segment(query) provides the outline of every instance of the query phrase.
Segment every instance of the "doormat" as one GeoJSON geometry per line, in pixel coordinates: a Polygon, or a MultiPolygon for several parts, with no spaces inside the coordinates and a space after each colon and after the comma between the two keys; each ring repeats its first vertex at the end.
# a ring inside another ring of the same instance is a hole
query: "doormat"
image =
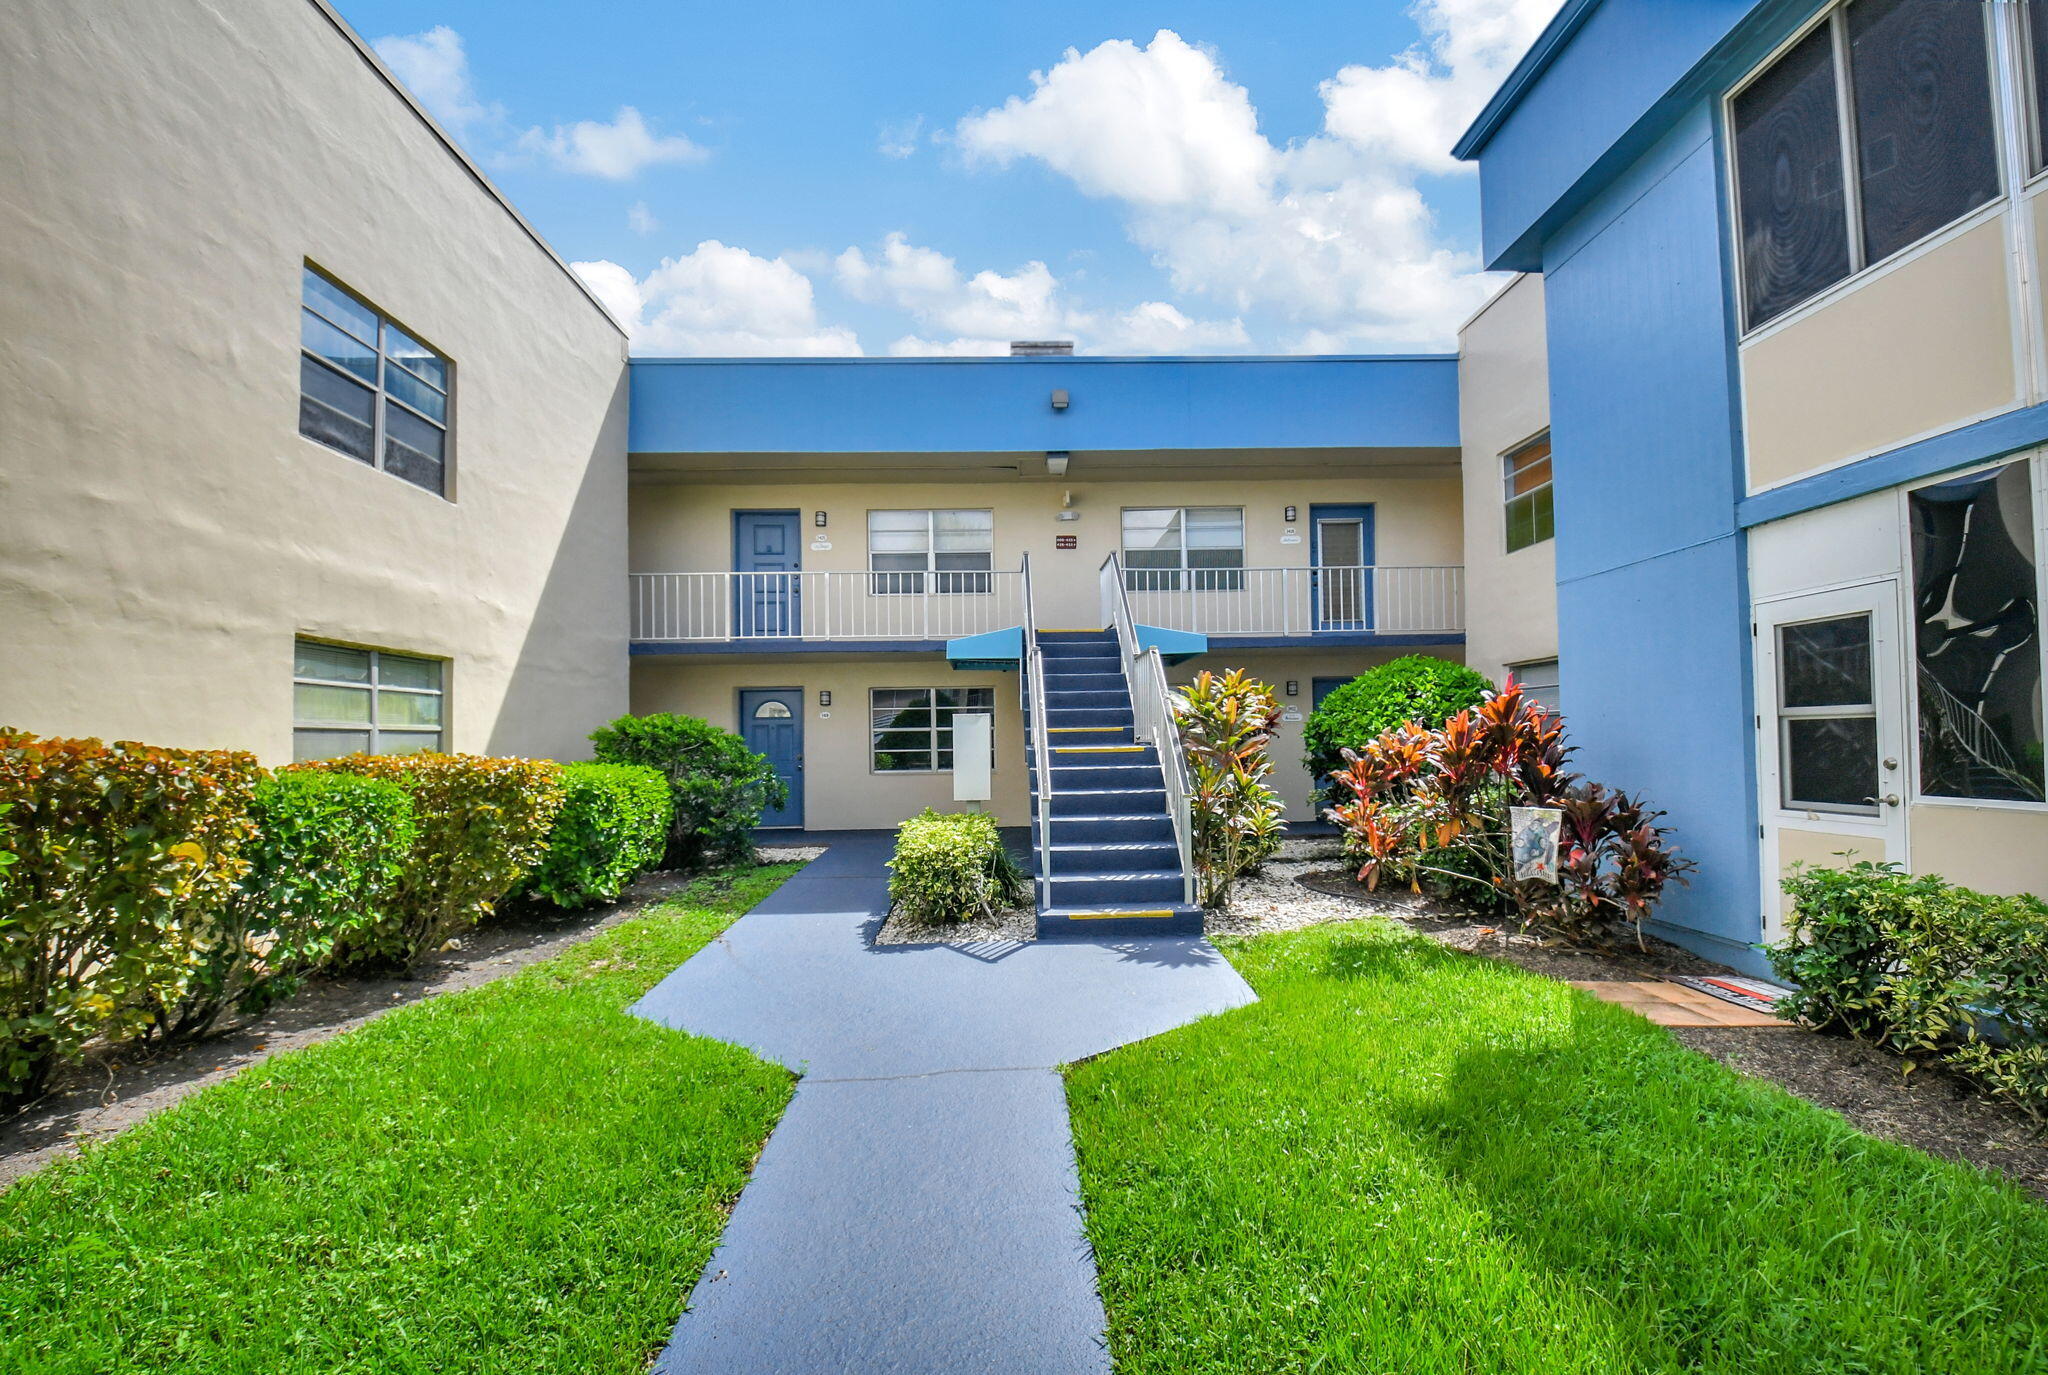
{"type": "Polygon", "coordinates": [[[1733,1004],[1766,1013],[1773,1012],[1777,1001],[1792,991],[1762,980],[1730,976],[1703,977],[1699,976],[1667,976],[1669,982],[1699,991],[1733,1004]]]}

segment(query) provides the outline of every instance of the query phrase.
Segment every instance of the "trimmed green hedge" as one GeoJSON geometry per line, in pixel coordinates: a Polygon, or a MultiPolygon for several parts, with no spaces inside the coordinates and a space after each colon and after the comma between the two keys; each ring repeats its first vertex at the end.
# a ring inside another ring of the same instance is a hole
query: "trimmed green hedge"
{"type": "Polygon", "coordinates": [[[202,937],[248,866],[241,852],[251,836],[250,800],[261,771],[252,754],[160,749],[133,742],[46,738],[0,729],[0,849],[16,856],[0,880],[0,1105],[39,1093],[54,1065],[95,1037],[123,1038],[147,1031],[161,1007],[181,1000],[202,960],[202,937]]]}
{"type": "Polygon", "coordinates": [[[1335,690],[1314,707],[1303,727],[1304,765],[1314,779],[1326,779],[1343,767],[1342,750],[1361,750],[1387,732],[1410,720],[1428,729],[1438,729],[1460,710],[1477,705],[1494,685],[1471,667],[1416,653],[1371,669],[1335,690]]]}
{"type": "Polygon", "coordinates": [[[993,817],[979,813],[941,814],[929,808],[899,826],[892,859],[889,863],[891,910],[927,924],[956,922],[1021,902],[1028,893],[1028,880],[1002,845],[993,817]]]}
{"type": "Polygon", "coordinates": [[[337,773],[292,771],[274,775],[256,784],[250,809],[256,832],[242,851],[250,866],[206,935],[203,961],[181,1003],[162,1014],[161,1031],[174,1037],[204,1034],[230,1009],[251,1015],[294,991],[305,975],[327,963],[343,938],[385,921],[419,832],[413,804],[405,789],[390,780],[337,773]]]}
{"type": "Polygon", "coordinates": [[[665,868],[688,869],[750,858],[753,852],[752,834],[764,811],[787,801],[787,789],[765,757],[749,749],[740,737],[697,718],[671,713],[621,717],[590,735],[598,761],[652,767],[668,781],[673,806],[665,868]]]}
{"type": "Polygon", "coordinates": [[[543,857],[553,820],[563,801],[562,766],[551,761],[421,752],[398,756],[358,755],[293,765],[281,772],[325,772],[386,779],[404,788],[411,797],[419,828],[393,898],[375,921],[351,932],[335,950],[335,964],[352,969],[404,970],[489,914],[543,857]]]}
{"type": "Polygon", "coordinates": [[[668,782],[659,771],[639,765],[577,762],[563,767],[564,798],[550,834],[546,854],[525,882],[524,894],[568,910],[615,899],[629,883],[663,859],[673,810],[668,782]]]}
{"type": "Polygon", "coordinates": [[[1798,990],[1783,1002],[1784,1011],[1816,1026],[1839,1029],[1908,1057],[1925,1057],[1967,1074],[2037,1118],[2048,1118],[2048,903],[2033,895],[1994,896],[1950,884],[1936,875],[1907,875],[1895,866],[1864,861],[1842,868],[1796,867],[1784,886],[1794,905],[1786,939],[1766,949],[1774,968],[1798,990]]]}

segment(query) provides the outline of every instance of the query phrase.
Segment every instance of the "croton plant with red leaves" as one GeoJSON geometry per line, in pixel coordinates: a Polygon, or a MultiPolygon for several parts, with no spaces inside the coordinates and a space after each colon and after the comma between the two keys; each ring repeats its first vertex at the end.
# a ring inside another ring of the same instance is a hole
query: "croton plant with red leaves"
{"type": "Polygon", "coordinates": [[[1372,890],[1389,877],[1420,891],[1426,878],[1472,883],[1472,869],[1529,925],[1570,944],[1607,946],[1626,933],[1640,943],[1643,923],[1670,882],[1683,883],[1695,864],[1679,855],[1657,822],[1663,813],[1570,771],[1562,717],[1529,698],[1514,678],[1434,731],[1409,722],[1356,751],[1347,749],[1334,780],[1341,802],[1325,813],[1345,830],[1352,853],[1361,861],[1357,877],[1372,890]],[[1507,809],[1512,806],[1556,808],[1561,814],[1557,883],[1513,879],[1507,809]],[[1445,856],[1463,857],[1457,869],[1446,867],[1445,856]]]}

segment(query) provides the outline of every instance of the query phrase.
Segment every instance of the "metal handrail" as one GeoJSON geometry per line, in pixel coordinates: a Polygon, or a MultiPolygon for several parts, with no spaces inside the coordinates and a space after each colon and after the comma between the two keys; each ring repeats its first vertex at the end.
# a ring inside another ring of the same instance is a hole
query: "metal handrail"
{"type": "Polygon", "coordinates": [[[1043,659],[1036,637],[1036,620],[1028,552],[1024,553],[1021,564],[1024,606],[1022,660],[1020,667],[1020,704],[1026,716],[1036,784],[1034,791],[1035,888],[1040,909],[1049,905],[1051,777],[1043,659]]]}
{"type": "Polygon", "coordinates": [[[1183,876],[1183,905],[1195,906],[1196,884],[1192,848],[1192,788],[1159,649],[1140,645],[1119,558],[1112,551],[1098,570],[1103,617],[1116,631],[1122,665],[1133,704],[1134,735],[1150,740],[1159,756],[1168,811],[1173,827],[1183,876]]]}

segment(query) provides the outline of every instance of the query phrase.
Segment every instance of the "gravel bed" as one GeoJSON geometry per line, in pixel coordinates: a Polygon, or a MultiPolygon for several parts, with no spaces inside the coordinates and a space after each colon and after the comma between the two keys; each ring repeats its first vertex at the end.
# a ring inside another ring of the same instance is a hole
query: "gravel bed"
{"type": "Polygon", "coordinates": [[[758,846],[756,848],[762,864],[773,864],[793,862],[809,862],[823,855],[827,847],[821,846],[758,846]]]}
{"type": "Polygon", "coordinates": [[[1036,918],[1034,909],[1026,905],[995,912],[992,917],[967,922],[930,925],[917,922],[898,914],[889,915],[873,939],[875,945],[944,945],[964,947],[1012,946],[1036,939],[1036,918]]]}

